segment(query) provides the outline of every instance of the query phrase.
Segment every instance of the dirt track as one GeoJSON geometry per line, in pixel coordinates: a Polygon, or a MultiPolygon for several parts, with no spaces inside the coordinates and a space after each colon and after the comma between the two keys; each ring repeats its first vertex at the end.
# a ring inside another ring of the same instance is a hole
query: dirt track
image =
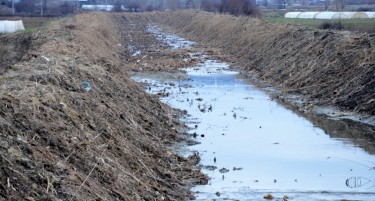
{"type": "Polygon", "coordinates": [[[144,14],[116,14],[90,13],[60,20],[41,30],[30,33],[0,36],[1,49],[1,67],[0,134],[0,199],[15,200],[38,198],[48,200],[106,200],[153,200],[184,200],[191,196],[188,187],[194,183],[204,183],[208,180],[196,167],[199,157],[184,158],[174,152],[170,146],[187,139],[176,131],[182,126],[175,120],[179,114],[158,101],[157,97],[149,96],[129,78],[128,71],[157,71],[164,70],[173,71],[182,66],[187,66],[199,61],[189,60],[184,50],[172,51],[155,40],[154,36],[146,32],[148,22],[157,22],[205,44],[200,46],[213,56],[237,63],[241,71],[250,78],[255,75],[260,82],[282,89],[284,93],[303,94],[311,104],[328,105],[375,115],[375,82],[373,78],[375,73],[375,36],[361,35],[339,32],[310,30],[295,26],[276,26],[258,20],[198,12],[179,12],[144,14]],[[142,57],[133,56],[127,45],[137,45],[143,53],[142,57]],[[88,93],[82,85],[83,82],[89,82],[92,88],[88,93]]]}

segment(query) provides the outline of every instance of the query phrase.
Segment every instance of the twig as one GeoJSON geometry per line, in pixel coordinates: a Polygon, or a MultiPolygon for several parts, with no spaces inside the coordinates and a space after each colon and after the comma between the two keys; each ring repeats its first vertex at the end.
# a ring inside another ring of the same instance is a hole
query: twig
{"type": "Polygon", "coordinates": [[[73,195],[70,200],[71,201],[74,199],[74,198],[78,193],[88,179],[92,173],[99,163],[101,157],[106,149],[104,149],[100,155],[99,159],[98,160],[94,166],[84,180],[77,190],[73,195]]]}

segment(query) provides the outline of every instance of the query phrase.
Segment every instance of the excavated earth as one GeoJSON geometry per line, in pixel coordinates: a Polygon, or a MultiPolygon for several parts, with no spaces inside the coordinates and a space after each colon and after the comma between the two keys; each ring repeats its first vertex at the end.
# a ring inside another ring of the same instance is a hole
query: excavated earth
{"type": "Polygon", "coordinates": [[[180,156],[175,148],[191,140],[179,132],[183,126],[177,119],[184,112],[171,109],[160,102],[157,97],[147,94],[143,88],[130,79],[130,71],[158,72],[162,71],[177,72],[180,67],[191,66],[199,61],[192,59],[188,51],[183,49],[171,50],[155,38],[152,33],[147,32],[148,26],[155,23],[200,43],[195,51],[204,51],[211,57],[230,62],[250,80],[264,86],[271,86],[281,92],[283,96],[297,95],[303,97],[303,102],[297,106],[307,111],[314,106],[330,106],[371,116],[375,115],[375,35],[315,30],[293,25],[275,25],[256,19],[194,11],[180,11],[160,13],[123,14],[87,13],[61,19],[53,22],[48,26],[29,33],[4,34],[0,36],[0,122],[0,200],[187,200],[193,196],[189,189],[193,185],[207,183],[207,178],[196,165],[200,161],[197,153],[187,158],[180,156]],[[83,82],[88,82],[92,87],[87,92],[83,82]],[[134,48],[143,54],[134,55],[134,48]]]}
{"type": "MultiPolygon", "coordinates": [[[[133,82],[129,77],[128,71],[138,66],[137,61],[133,59],[127,47],[130,40],[141,41],[148,47],[155,46],[155,50],[161,48],[151,34],[145,33],[147,21],[135,15],[113,16],[102,13],[89,13],[66,18],[54,22],[49,26],[31,33],[6,34],[0,37],[2,75],[0,79],[1,84],[0,115],[0,200],[186,200],[192,196],[189,187],[194,184],[205,184],[208,180],[195,165],[200,161],[197,155],[186,158],[178,154],[175,149],[179,142],[189,140],[183,135],[177,132],[182,126],[176,119],[181,112],[172,110],[160,102],[157,97],[147,95],[142,88],[133,82]],[[88,82],[92,88],[87,92],[81,83],[88,82]]],[[[168,58],[165,62],[166,53],[161,52],[156,61],[160,65],[179,65],[176,59],[168,58]]]]}

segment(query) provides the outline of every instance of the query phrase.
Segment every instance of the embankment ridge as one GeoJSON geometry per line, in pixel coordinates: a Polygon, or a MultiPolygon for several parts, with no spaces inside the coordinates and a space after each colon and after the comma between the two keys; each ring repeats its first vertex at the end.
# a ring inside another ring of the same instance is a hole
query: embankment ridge
{"type": "MultiPolygon", "coordinates": [[[[199,161],[199,157],[195,155],[186,159],[178,154],[169,146],[184,139],[177,132],[179,124],[175,119],[175,113],[155,97],[149,95],[129,78],[127,65],[122,64],[132,56],[126,51],[128,44],[124,43],[114,19],[111,15],[102,13],[88,13],[62,19],[55,22],[46,28],[31,33],[19,34],[15,37],[24,39],[6,46],[4,53],[8,53],[9,62],[14,57],[18,62],[10,62],[10,66],[1,77],[0,122],[0,200],[173,200],[184,200],[190,197],[189,184],[208,181],[194,165],[199,161]],[[26,43],[31,45],[26,51],[18,51],[26,43]]],[[[3,36],[0,41],[7,44],[8,36],[3,36]]],[[[122,19],[132,18],[139,19],[131,15],[123,15],[122,19]]],[[[133,22],[141,26],[145,25],[141,20],[133,22]]],[[[131,37],[142,37],[139,32],[131,37]]]]}

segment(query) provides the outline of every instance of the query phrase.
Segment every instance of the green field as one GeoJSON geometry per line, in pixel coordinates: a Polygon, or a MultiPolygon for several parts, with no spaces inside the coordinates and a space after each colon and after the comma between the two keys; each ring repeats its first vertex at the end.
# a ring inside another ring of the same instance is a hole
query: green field
{"type": "Polygon", "coordinates": [[[291,19],[285,18],[283,17],[283,13],[279,13],[274,12],[270,13],[264,13],[264,19],[267,21],[274,23],[286,24],[288,23],[304,25],[305,26],[315,28],[319,28],[321,24],[325,23],[326,22],[333,23],[338,22],[342,24],[344,28],[343,27],[344,30],[357,31],[362,32],[375,33],[375,19],[351,19],[333,20],[311,19],[291,19]]]}

